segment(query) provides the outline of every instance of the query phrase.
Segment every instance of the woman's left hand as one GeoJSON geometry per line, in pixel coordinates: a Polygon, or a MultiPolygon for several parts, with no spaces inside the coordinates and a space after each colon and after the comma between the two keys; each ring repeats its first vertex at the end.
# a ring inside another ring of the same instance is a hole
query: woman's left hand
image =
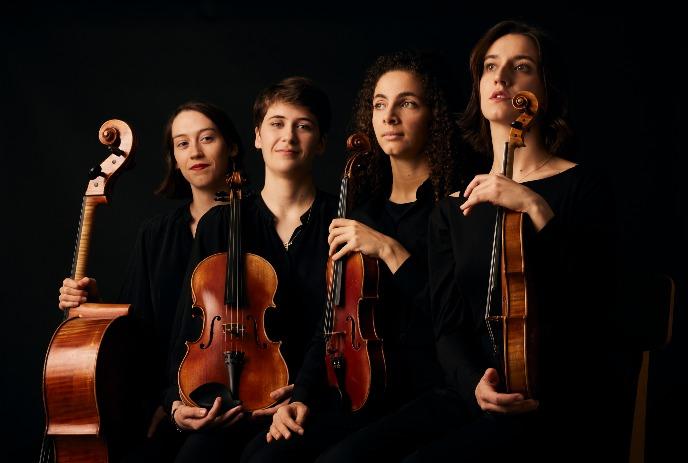
{"type": "Polygon", "coordinates": [[[464,196],[468,198],[460,207],[464,215],[469,215],[474,205],[487,202],[496,206],[500,206],[510,210],[527,213],[538,231],[555,215],[549,205],[542,197],[532,190],[501,174],[483,174],[475,177],[466,188],[464,196]]]}

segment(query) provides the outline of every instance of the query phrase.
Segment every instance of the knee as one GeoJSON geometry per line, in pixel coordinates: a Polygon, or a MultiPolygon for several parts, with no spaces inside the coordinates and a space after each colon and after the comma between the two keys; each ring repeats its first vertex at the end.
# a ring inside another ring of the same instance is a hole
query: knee
{"type": "Polygon", "coordinates": [[[365,461],[365,459],[355,453],[351,447],[339,444],[340,445],[335,445],[324,452],[317,458],[316,463],[348,463],[356,461],[358,463],[365,461]]]}

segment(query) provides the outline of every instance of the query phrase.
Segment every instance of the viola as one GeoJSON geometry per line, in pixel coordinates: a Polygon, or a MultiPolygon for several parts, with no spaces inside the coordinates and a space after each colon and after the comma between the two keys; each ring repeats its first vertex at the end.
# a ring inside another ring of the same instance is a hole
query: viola
{"type": "MultiPolygon", "coordinates": [[[[86,303],[64,312],[64,319],[51,339],[45,359],[43,377],[43,395],[46,419],[45,435],[40,462],[50,461],[52,456],[56,462],[105,462],[118,459],[130,441],[145,431],[142,417],[137,414],[142,408],[137,405],[136,387],[140,378],[136,362],[135,327],[128,316],[130,308],[128,304],[86,303]]],[[[107,147],[108,156],[101,164],[91,169],[90,177],[83,200],[72,266],[71,277],[76,280],[85,277],[96,206],[108,203],[114,182],[121,172],[132,165],[136,139],[129,125],[120,120],[113,119],[104,123],[99,130],[99,141],[107,147]]]]}
{"type": "Polygon", "coordinates": [[[281,342],[270,341],[265,331],[264,318],[266,309],[275,309],[274,298],[277,287],[277,275],[271,264],[260,256],[250,253],[243,253],[241,239],[241,188],[243,181],[239,172],[235,170],[228,179],[229,191],[228,195],[229,209],[228,252],[208,256],[195,267],[191,279],[193,313],[202,318],[202,331],[196,340],[186,342],[187,350],[178,370],[179,393],[182,400],[188,406],[211,408],[216,397],[221,397],[223,412],[241,403],[249,411],[266,408],[275,404],[269,393],[288,384],[289,375],[286,363],[280,351],[281,342]]]}
{"type": "MultiPolygon", "coordinates": [[[[538,339],[537,306],[533,295],[532,276],[528,263],[524,238],[524,213],[510,210],[499,207],[493,240],[492,254],[486,311],[486,322],[494,351],[500,359],[502,366],[502,376],[506,392],[513,393],[520,393],[526,398],[533,398],[537,395],[538,359],[538,339]],[[491,298],[494,291],[498,259],[501,282],[501,314],[495,316],[491,312],[491,298]],[[495,331],[501,332],[501,346],[497,343],[495,331]],[[498,326],[493,329],[493,322],[498,326]]],[[[515,149],[525,146],[524,137],[537,113],[539,105],[535,95],[530,92],[523,91],[517,93],[512,99],[512,104],[520,113],[518,117],[511,125],[509,139],[505,144],[501,173],[509,178],[513,178],[513,162],[515,149]]]]}
{"type": "MultiPolygon", "coordinates": [[[[326,342],[326,359],[328,383],[338,389],[351,411],[357,411],[381,395],[385,387],[385,361],[382,346],[382,340],[378,337],[375,327],[375,308],[378,300],[379,270],[379,263],[377,259],[369,257],[358,251],[336,261],[328,259],[326,272],[327,298],[325,313],[324,335],[326,342]]],[[[363,133],[354,133],[347,141],[347,149],[352,153],[347,161],[340,185],[338,209],[337,217],[346,218],[348,205],[347,191],[354,167],[371,151],[370,142],[363,133]]]]}

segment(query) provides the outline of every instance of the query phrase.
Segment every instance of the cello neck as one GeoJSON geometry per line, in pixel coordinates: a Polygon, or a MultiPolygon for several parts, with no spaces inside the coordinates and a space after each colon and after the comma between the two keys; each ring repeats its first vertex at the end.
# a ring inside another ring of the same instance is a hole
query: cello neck
{"type": "Polygon", "coordinates": [[[83,196],[81,213],[72,264],[71,275],[74,280],[79,280],[86,275],[87,268],[88,254],[90,247],[91,233],[95,215],[95,208],[100,204],[105,202],[105,198],[101,196],[83,196]]]}

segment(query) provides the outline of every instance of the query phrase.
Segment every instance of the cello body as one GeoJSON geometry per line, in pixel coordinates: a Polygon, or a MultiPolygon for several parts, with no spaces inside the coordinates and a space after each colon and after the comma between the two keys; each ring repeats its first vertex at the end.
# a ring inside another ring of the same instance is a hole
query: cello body
{"type": "Polygon", "coordinates": [[[72,310],[83,309],[83,313],[73,316],[62,323],[52,337],[44,367],[44,399],[46,415],[46,435],[53,439],[56,462],[106,462],[116,458],[124,451],[124,447],[142,431],[126,425],[133,417],[125,417],[123,413],[125,407],[131,407],[137,372],[132,359],[136,358],[136,348],[131,340],[133,328],[128,315],[129,306],[122,304],[86,304],[72,310]]]}

